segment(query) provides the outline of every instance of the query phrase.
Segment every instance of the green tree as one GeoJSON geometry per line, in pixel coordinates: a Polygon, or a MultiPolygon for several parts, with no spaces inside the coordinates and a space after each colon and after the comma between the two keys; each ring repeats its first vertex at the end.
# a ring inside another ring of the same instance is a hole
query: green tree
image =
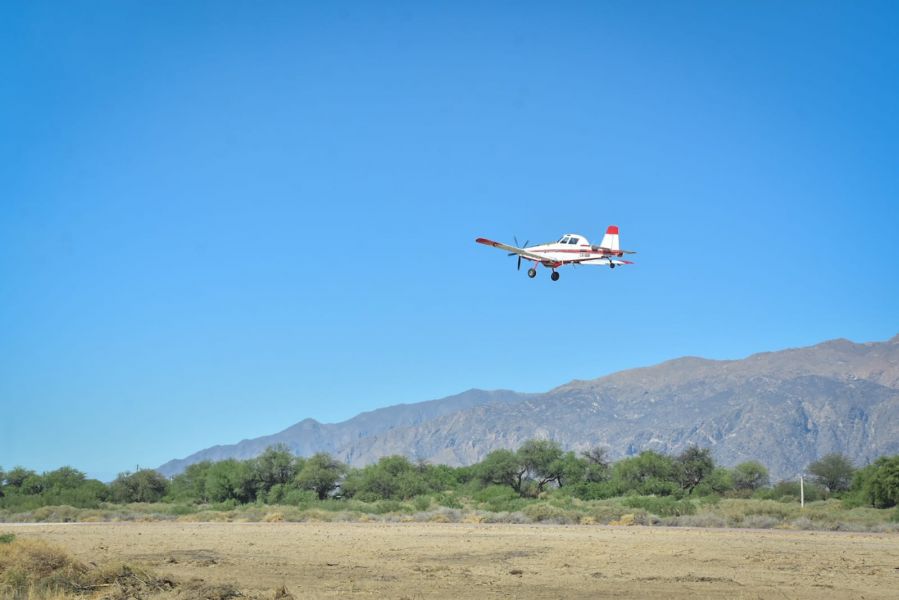
{"type": "Polygon", "coordinates": [[[403,499],[423,492],[427,487],[421,474],[416,467],[406,457],[395,455],[381,458],[377,463],[349,472],[341,487],[343,495],[369,501],[384,499],[403,499]]]}
{"type": "Polygon", "coordinates": [[[499,449],[491,452],[476,466],[476,473],[479,480],[485,484],[508,485],[516,492],[521,494],[527,467],[522,464],[517,453],[504,449],[499,449]]]}
{"type": "Polygon", "coordinates": [[[691,495],[695,488],[703,482],[714,471],[715,465],[709,448],[700,448],[696,446],[691,446],[687,448],[676,457],[676,471],[681,488],[691,495]]]}
{"type": "Polygon", "coordinates": [[[520,464],[525,467],[528,477],[536,483],[536,493],[542,492],[547,484],[554,482],[558,482],[562,474],[563,462],[562,464],[563,452],[557,442],[549,440],[528,440],[522,444],[516,453],[520,464]]]}
{"type": "Polygon", "coordinates": [[[608,480],[610,476],[611,461],[608,456],[608,449],[604,447],[595,447],[583,452],[582,455],[587,464],[584,475],[584,478],[587,482],[596,483],[608,480]]]}
{"type": "Polygon", "coordinates": [[[301,464],[285,444],[278,444],[267,448],[263,453],[254,459],[251,465],[258,492],[266,493],[275,485],[283,485],[293,481],[299,471],[301,464]]]}
{"type": "Polygon", "coordinates": [[[899,504],[899,455],[888,457],[880,457],[873,463],[864,468],[857,471],[853,484],[853,488],[867,503],[876,508],[889,508],[899,504]]]}
{"type": "Polygon", "coordinates": [[[32,474],[28,475],[22,482],[19,488],[19,493],[25,495],[40,495],[44,490],[44,485],[42,476],[32,472],[32,474]]]}
{"type": "Polygon", "coordinates": [[[213,463],[209,461],[202,461],[187,466],[183,472],[173,477],[170,486],[169,495],[171,499],[183,502],[206,503],[211,502],[206,488],[208,472],[213,463]]]}
{"type": "Polygon", "coordinates": [[[731,470],[723,467],[715,467],[705,480],[695,488],[695,492],[699,495],[703,496],[714,495],[721,495],[734,489],[732,474],[731,470]]]}
{"type": "Polygon", "coordinates": [[[20,466],[19,465],[6,473],[6,485],[9,490],[15,492],[19,492],[25,482],[29,477],[33,477],[37,475],[35,471],[26,469],[20,466]]]}
{"type": "Polygon", "coordinates": [[[135,472],[126,472],[119,474],[115,480],[110,484],[110,494],[113,500],[120,503],[141,502],[157,502],[161,500],[168,490],[168,480],[162,475],[153,469],[142,469],[135,472]]]}
{"type": "Polygon", "coordinates": [[[634,457],[627,458],[617,462],[613,468],[613,484],[623,492],[635,492],[642,495],[670,495],[676,493],[680,488],[678,482],[676,466],[672,458],[654,451],[647,450],[634,457]]]}
{"type": "Polygon", "coordinates": [[[837,493],[849,490],[852,482],[855,469],[848,457],[839,453],[831,453],[808,465],[807,471],[813,475],[814,482],[824,487],[832,493],[837,493]]]}
{"type": "Polygon", "coordinates": [[[43,486],[46,491],[58,493],[63,491],[76,489],[82,486],[86,482],[86,477],[84,473],[68,466],[64,466],[54,471],[51,471],[43,474],[43,486]]]}
{"type": "Polygon", "coordinates": [[[340,480],[347,473],[347,466],[326,453],[317,453],[305,461],[302,469],[296,476],[296,484],[302,489],[308,489],[314,491],[320,500],[326,499],[338,486],[340,480]]]}
{"type": "Polygon", "coordinates": [[[746,461],[735,466],[732,471],[732,478],[734,489],[747,491],[754,491],[769,484],[769,476],[767,468],[758,461],[746,461]]]}
{"type": "Polygon", "coordinates": [[[205,488],[206,493],[212,502],[221,502],[232,500],[241,503],[253,502],[256,498],[256,490],[254,473],[251,464],[247,461],[239,461],[232,459],[214,462],[207,470],[205,488]]]}
{"type": "Polygon", "coordinates": [[[560,488],[564,485],[573,485],[585,480],[587,471],[589,467],[588,462],[584,459],[577,457],[574,452],[568,451],[559,460],[559,464],[553,468],[558,474],[557,482],[560,488]]]}

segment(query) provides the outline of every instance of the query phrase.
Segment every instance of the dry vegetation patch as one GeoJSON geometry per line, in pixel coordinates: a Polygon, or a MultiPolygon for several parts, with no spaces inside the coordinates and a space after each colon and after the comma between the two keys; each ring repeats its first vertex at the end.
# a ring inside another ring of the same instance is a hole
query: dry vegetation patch
{"type": "Polygon", "coordinates": [[[125,563],[116,562],[100,565],[78,561],[62,548],[39,539],[17,539],[11,534],[4,534],[0,546],[0,598],[7,600],[129,600],[229,600],[237,598],[259,599],[273,597],[277,600],[293,600],[294,596],[283,585],[267,596],[246,594],[231,583],[209,582],[197,577],[183,582],[169,576],[161,576],[149,570],[125,563]]]}

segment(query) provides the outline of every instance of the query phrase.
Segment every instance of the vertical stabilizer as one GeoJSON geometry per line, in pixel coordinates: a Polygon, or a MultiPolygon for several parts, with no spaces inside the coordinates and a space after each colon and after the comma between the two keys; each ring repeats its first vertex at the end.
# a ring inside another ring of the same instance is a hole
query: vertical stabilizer
{"type": "Polygon", "coordinates": [[[619,241],[619,228],[615,225],[610,225],[602,239],[600,246],[605,249],[616,251],[620,250],[619,241]]]}

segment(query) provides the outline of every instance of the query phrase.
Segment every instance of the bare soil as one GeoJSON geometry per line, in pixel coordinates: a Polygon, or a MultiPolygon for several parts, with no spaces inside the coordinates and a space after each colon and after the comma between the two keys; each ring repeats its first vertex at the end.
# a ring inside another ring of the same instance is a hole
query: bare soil
{"type": "Polygon", "coordinates": [[[59,544],[85,562],[125,561],[184,581],[199,578],[211,584],[233,584],[245,592],[270,599],[282,585],[297,598],[487,599],[499,598],[899,598],[899,535],[889,534],[764,530],[534,525],[335,523],[190,523],[152,522],[132,523],[1,525],[22,538],[33,537],[59,544]]]}

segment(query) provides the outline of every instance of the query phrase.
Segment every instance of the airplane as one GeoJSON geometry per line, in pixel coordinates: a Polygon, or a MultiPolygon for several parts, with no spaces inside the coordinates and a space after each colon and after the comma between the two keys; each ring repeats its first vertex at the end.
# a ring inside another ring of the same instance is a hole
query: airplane
{"type": "Polygon", "coordinates": [[[635,264],[630,261],[620,259],[625,254],[636,254],[632,251],[619,249],[619,228],[612,224],[607,229],[600,245],[591,245],[585,237],[578,234],[565,234],[558,241],[528,247],[527,240],[523,247],[517,247],[518,242],[513,246],[483,238],[477,238],[475,242],[508,251],[510,256],[518,255],[518,270],[520,270],[522,259],[533,261],[533,266],[527,270],[528,278],[534,278],[537,272],[535,268],[539,265],[552,269],[551,279],[556,282],[560,276],[556,269],[565,265],[606,265],[613,269],[618,265],[635,264]]]}

